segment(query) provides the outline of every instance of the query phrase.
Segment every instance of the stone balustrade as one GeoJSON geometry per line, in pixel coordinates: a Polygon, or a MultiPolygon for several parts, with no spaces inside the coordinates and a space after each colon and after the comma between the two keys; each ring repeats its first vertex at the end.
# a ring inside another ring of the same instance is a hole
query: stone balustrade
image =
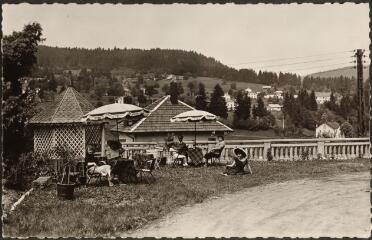
{"type": "MultiPolygon", "coordinates": [[[[316,159],[339,159],[337,160],[360,158],[370,158],[370,145],[369,138],[341,138],[337,139],[323,138],[317,138],[313,139],[281,139],[259,140],[226,140],[226,146],[221,156],[221,162],[226,162],[231,158],[229,158],[234,148],[241,148],[248,153],[250,159],[257,161],[267,161],[270,156],[272,160],[281,161],[313,160],[316,159]]],[[[148,149],[152,149],[157,148],[159,152],[159,156],[166,156],[166,151],[163,143],[159,144],[152,142],[121,142],[125,150],[125,157],[131,158],[136,153],[144,153],[148,149]]],[[[201,141],[196,144],[205,153],[214,146],[215,142],[211,141],[201,141]]],[[[188,142],[184,142],[191,147],[193,146],[193,142],[188,142]]]]}

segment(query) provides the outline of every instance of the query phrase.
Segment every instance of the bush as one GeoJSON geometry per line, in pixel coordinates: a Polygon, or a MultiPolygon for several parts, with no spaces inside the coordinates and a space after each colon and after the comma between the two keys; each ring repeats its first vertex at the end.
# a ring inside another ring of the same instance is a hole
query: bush
{"type": "Polygon", "coordinates": [[[25,190],[30,188],[32,181],[41,176],[50,176],[55,177],[53,168],[50,165],[51,160],[45,155],[29,152],[30,153],[25,153],[20,156],[18,161],[14,164],[12,166],[6,174],[5,179],[5,187],[20,190],[25,190]]]}
{"type": "Polygon", "coordinates": [[[272,161],[273,160],[273,156],[271,150],[271,148],[269,148],[267,152],[267,156],[266,156],[268,161],[272,161]]]}

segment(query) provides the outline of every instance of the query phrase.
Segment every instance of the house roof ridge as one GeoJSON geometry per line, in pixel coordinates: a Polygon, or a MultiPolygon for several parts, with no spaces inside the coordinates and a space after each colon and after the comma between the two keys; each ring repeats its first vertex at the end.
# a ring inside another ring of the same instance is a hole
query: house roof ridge
{"type": "Polygon", "coordinates": [[[148,115],[136,123],[133,127],[129,132],[132,132],[140,125],[155,111],[169,98],[169,95],[168,95],[164,97],[164,99],[159,102],[158,105],[157,105],[152,109],[148,115]]]}
{"type": "Polygon", "coordinates": [[[62,98],[55,109],[55,110],[52,116],[51,117],[50,121],[52,122],[55,116],[59,110],[62,105],[62,104],[68,93],[67,91],[72,88],[67,88],[64,93],[63,92],[62,98]]]}
{"type": "Polygon", "coordinates": [[[76,95],[77,91],[76,90],[74,91],[73,92],[74,88],[72,91],[72,92],[74,96],[74,97],[76,100],[78,106],[80,110],[82,115],[84,115],[84,112],[79,101],[77,97],[77,93],[76,95]]]}

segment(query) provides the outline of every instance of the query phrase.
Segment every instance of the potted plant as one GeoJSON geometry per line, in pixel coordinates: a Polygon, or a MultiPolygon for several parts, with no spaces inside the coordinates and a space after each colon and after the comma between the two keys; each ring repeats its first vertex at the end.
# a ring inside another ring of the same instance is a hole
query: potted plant
{"type": "Polygon", "coordinates": [[[71,151],[65,147],[59,146],[56,151],[56,154],[62,162],[62,169],[61,167],[62,172],[60,180],[57,184],[57,195],[60,199],[73,200],[74,198],[74,194],[75,182],[70,181],[71,169],[74,163],[74,157],[71,151]]]}

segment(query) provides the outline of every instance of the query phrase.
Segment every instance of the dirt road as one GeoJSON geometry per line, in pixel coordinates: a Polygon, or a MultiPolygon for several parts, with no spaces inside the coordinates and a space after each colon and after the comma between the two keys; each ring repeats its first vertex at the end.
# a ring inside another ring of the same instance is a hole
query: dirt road
{"type": "Polygon", "coordinates": [[[188,207],[184,207],[142,230],[129,234],[133,237],[144,237],[148,236],[157,237],[233,237],[319,237],[323,236],[336,237],[370,237],[369,173],[360,173],[336,176],[315,180],[306,179],[272,184],[250,188],[244,191],[209,200],[203,203],[188,207]]]}

